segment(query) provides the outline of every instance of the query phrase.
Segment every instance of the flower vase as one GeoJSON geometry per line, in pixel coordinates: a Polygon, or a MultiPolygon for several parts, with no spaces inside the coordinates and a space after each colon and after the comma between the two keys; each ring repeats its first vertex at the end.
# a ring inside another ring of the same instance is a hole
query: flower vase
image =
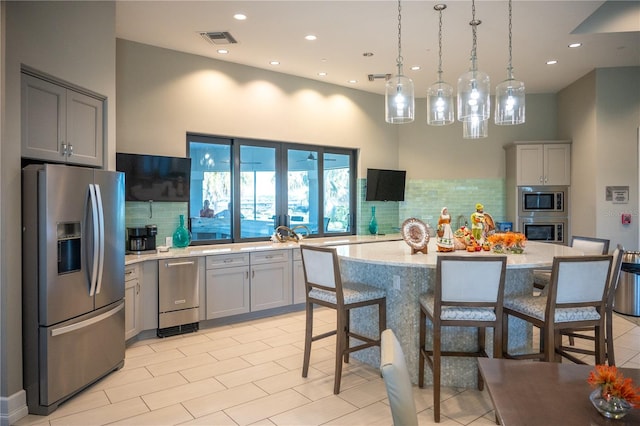
{"type": "Polygon", "coordinates": [[[369,224],[369,232],[374,235],[378,235],[378,225],[376,217],[376,207],[372,206],[371,210],[372,214],[369,224]]]}
{"type": "Polygon", "coordinates": [[[180,224],[176,230],[173,235],[173,243],[174,247],[181,248],[187,247],[190,243],[191,239],[191,234],[185,225],[184,219],[184,215],[179,215],[180,224]]]}
{"type": "Polygon", "coordinates": [[[631,404],[624,399],[617,397],[609,396],[608,398],[602,395],[602,388],[597,388],[592,391],[589,397],[591,402],[601,415],[608,418],[615,419],[620,419],[626,415],[632,408],[631,404]]]}

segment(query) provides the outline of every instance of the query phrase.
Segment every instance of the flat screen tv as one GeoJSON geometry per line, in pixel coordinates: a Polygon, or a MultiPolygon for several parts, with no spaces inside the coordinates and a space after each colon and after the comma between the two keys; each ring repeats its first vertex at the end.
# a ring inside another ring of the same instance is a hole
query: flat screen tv
{"type": "Polygon", "coordinates": [[[366,201],[404,201],[406,171],[401,170],[367,169],[367,178],[366,201]]]}
{"type": "Polygon", "coordinates": [[[152,155],[116,153],[116,170],[125,173],[125,201],[155,201],[178,202],[188,202],[190,193],[191,158],[171,157],[152,155]]]}

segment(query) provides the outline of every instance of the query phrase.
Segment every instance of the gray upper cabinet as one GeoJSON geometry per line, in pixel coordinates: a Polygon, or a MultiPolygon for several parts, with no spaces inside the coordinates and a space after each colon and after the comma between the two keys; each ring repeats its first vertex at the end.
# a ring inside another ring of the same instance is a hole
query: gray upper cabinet
{"type": "Polygon", "coordinates": [[[22,76],[21,112],[22,128],[22,157],[48,161],[99,167],[103,167],[104,132],[103,99],[86,94],[25,73],[22,76]]]}

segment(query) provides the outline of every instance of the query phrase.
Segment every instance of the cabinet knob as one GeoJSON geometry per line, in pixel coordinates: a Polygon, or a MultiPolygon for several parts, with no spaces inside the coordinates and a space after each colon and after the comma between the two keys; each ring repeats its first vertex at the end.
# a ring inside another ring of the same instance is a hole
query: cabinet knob
{"type": "Polygon", "coordinates": [[[70,144],[68,146],[68,156],[72,156],[73,154],[73,146],[74,145],[70,144]]]}
{"type": "Polygon", "coordinates": [[[67,154],[67,144],[63,143],[61,143],[61,154],[62,156],[66,156],[67,154]]]}

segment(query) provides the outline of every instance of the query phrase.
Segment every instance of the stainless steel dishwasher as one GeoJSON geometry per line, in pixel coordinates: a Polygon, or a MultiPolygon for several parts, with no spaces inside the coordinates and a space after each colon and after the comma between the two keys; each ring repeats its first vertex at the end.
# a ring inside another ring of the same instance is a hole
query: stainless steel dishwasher
{"type": "Polygon", "coordinates": [[[197,331],[199,327],[199,291],[198,258],[179,258],[159,261],[158,300],[158,328],[157,333],[158,337],[163,337],[190,332],[197,331]]]}

